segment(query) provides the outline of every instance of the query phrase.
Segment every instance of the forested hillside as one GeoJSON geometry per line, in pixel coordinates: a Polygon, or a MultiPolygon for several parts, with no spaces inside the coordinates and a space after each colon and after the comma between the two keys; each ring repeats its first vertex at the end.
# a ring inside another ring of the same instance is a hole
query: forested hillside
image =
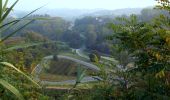
{"type": "MultiPolygon", "coordinates": [[[[25,33],[38,34],[40,34],[46,38],[47,38],[54,41],[60,41],[65,42],[69,45],[74,48],[80,48],[84,46],[88,49],[93,50],[97,50],[100,52],[108,54],[110,53],[109,48],[109,44],[105,38],[113,33],[113,31],[107,27],[109,23],[113,23],[117,24],[119,23],[116,19],[109,16],[101,16],[97,17],[89,16],[78,19],[75,20],[75,22],[71,22],[67,21],[62,18],[58,17],[52,17],[49,15],[32,15],[27,19],[34,19],[36,18],[41,19],[39,20],[37,20],[32,23],[31,23],[25,28],[21,31],[16,34],[16,36],[24,36],[25,33]],[[47,19],[45,20],[41,20],[42,19],[47,19]]],[[[155,17],[161,15],[159,14],[168,15],[168,13],[169,12],[156,9],[148,8],[146,8],[141,11],[141,14],[137,15],[138,19],[143,22],[147,22],[152,20],[155,17]]],[[[6,35],[16,28],[21,26],[23,23],[27,23],[23,21],[23,22],[18,23],[15,27],[9,29],[4,35],[6,35]]],[[[6,20],[8,22],[17,19],[11,17],[6,20]]],[[[121,17],[129,18],[129,16],[127,15],[122,15],[121,17]]]]}

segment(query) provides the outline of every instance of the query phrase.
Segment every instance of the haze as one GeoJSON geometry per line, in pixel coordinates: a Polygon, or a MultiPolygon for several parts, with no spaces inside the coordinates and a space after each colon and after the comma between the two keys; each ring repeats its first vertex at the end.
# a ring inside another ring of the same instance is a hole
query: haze
{"type": "MultiPolygon", "coordinates": [[[[15,9],[20,10],[31,10],[39,7],[45,4],[47,4],[46,8],[53,9],[65,8],[74,9],[96,9],[100,8],[103,9],[107,9],[111,10],[125,8],[141,8],[154,6],[154,4],[156,4],[155,0],[124,0],[20,0],[15,9]]],[[[10,0],[11,3],[15,1],[16,0],[10,0]]]]}

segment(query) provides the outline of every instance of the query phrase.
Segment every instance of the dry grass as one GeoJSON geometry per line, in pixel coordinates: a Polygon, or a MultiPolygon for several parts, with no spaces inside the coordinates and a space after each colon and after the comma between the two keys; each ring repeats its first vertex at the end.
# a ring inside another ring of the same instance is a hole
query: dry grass
{"type": "Polygon", "coordinates": [[[76,78],[72,76],[59,75],[56,75],[48,73],[41,73],[40,76],[39,76],[42,81],[46,81],[57,82],[61,81],[72,80],[76,78]]]}

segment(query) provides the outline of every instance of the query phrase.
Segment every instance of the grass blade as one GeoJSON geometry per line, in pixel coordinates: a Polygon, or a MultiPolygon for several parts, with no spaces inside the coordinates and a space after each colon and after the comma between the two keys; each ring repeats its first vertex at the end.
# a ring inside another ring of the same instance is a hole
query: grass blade
{"type": "MultiPolygon", "coordinates": [[[[16,19],[18,20],[14,20],[10,22],[6,23],[1,26],[0,25],[0,29],[11,24],[15,25],[16,24],[21,21],[23,20],[21,19],[16,19]]],[[[32,19],[24,19],[27,20],[51,20],[47,18],[34,18],[32,19]]],[[[7,31],[9,29],[8,27],[7,31]]]]}
{"type": "Polygon", "coordinates": [[[85,77],[85,74],[86,70],[82,68],[79,67],[78,69],[77,82],[79,82],[80,84],[81,80],[85,77]]]}
{"type": "Polygon", "coordinates": [[[43,5],[45,6],[42,6],[34,10],[23,17],[20,19],[25,19],[26,18],[33,13],[42,8],[47,5],[43,5]]]}
{"type": "Polygon", "coordinates": [[[0,20],[1,22],[2,12],[3,14],[2,7],[2,0],[0,0],[0,20]]]}
{"type": "Polygon", "coordinates": [[[14,7],[18,2],[20,0],[17,0],[5,13],[2,17],[1,21],[0,22],[0,23],[7,17],[14,7]]]}
{"type": "Polygon", "coordinates": [[[0,80],[0,84],[11,92],[20,100],[24,100],[24,98],[17,89],[6,81],[1,79],[0,80]]]}
{"type": "Polygon", "coordinates": [[[29,22],[23,26],[13,32],[1,40],[0,43],[4,42],[4,41],[15,34],[19,31],[21,30],[34,21],[35,20],[33,20],[29,22]]]}
{"type": "MultiPolygon", "coordinates": [[[[44,7],[46,5],[42,6],[34,10],[23,17],[15,21],[10,22],[1,26],[0,27],[1,28],[6,27],[4,26],[10,25],[9,27],[2,31],[0,34],[4,33],[6,30],[10,29],[10,28],[18,23],[26,18],[30,15],[37,11],[38,10],[44,7]],[[9,24],[13,24],[11,25],[9,24]]],[[[45,20],[45,18],[37,18],[33,20],[35,20],[37,19],[40,20],[45,20]]],[[[30,19],[32,20],[34,19],[32,19],[30,19]]]]}
{"type": "Polygon", "coordinates": [[[0,34],[3,33],[8,30],[13,26],[23,20],[30,20],[28,21],[33,20],[51,20],[47,18],[35,18],[31,19],[20,19],[9,22],[1,26],[0,25],[0,29],[6,26],[10,26],[8,27],[0,33],[0,34]],[[11,24],[12,24],[12,25],[11,26],[11,24]]]}
{"type": "Polygon", "coordinates": [[[78,68],[77,66],[77,75],[76,82],[73,87],[73,88],[77,88],[76,87],[80,82],[81,84],[81,82],[85,76],[86,74],[86,70],[82,68],[81,67],[80,65],[78,68]]]}
{"type": "Polygon", "coordinates": [[[27,75],[17,68],[11,64],[7,62],[0,62],[1,65],[4,65],[9,67],[15,70],[19,73],[23,75],[29,80],[37,86],[40,87],[40,85],[38,84],[32,79],[27,75]]]}
{"type": "Polygon", "coordinates": [[[7,5],[9,0],[6,0],[2,10],[4,13],[6,11],[7,5]]]}
{"type": "Polygon", "coordinates": [[[1,27],[0,25],[0,29],[11,24],[19,21],[20,20],[15,20],[13,21],[12,21],[2,25],[1,27]]]}

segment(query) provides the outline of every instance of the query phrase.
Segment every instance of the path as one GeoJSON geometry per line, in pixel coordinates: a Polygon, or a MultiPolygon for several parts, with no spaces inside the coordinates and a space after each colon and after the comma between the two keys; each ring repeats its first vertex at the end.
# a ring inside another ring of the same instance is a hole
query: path
{"type": "MultiPolygon", "coordinates": [[[[42,68],[41,64],[38,64],[34,69],[32,72],[32,74],[36,75],[35,76],[35,80],[42,83],[43,84],[57,85],[61,84],[59,85],[64,84],[75,84],[76,82],[76,80],[71,80],[59,82],[53,82],[45,81],[41,81],[39,78],[39,74],[41,73],[43,66],[42,68]]],[[[76,59],[71,57],[60,55],[56,56],[61,59],[65,59],[70,60],[79,64],[83,65],[82,67],[86,68],[87,69],[93,70],[95,72],[99,72],[100,70],[97,66],[86,62],[81,60],[76,59]]],[[[82,78],[84,79],[80,82],[84,82],[82,83],[87,82],[98,81],[98,79],[101,80],[99,77],[95,76],[93,77],[88,77],[82,78]]],[[[43,63],[47,63],[47,60],[52,59],[53,59],[53,56],[48,56],[43,58],[43,63]]]]}

